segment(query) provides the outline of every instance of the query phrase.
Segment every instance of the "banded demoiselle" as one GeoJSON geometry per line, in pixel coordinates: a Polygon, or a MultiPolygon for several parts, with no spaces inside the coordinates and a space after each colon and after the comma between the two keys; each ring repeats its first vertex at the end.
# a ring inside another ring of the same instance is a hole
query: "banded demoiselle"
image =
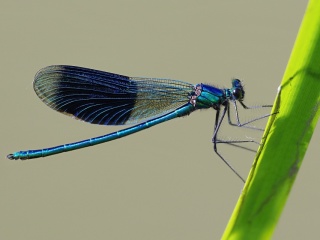
{"type": "MultiPolygon", "coordinates": [[[[36,74],[33,86],[36,93],[43,102],[51,108],[67,115],[72,115],[76,118],[93,124],[108,125],[115,125],[138,124],[131,127],[105,135],[81,141],[44,149],[21,151],[10,154],[6,157],[15,160],[19,159],[23,160],[47,156],[95,145],[117,139],[137,132],[169,120],[187,115],[196,110],[212,108],[216,110],[216,116],[212,141],[216,153],[240,179],[244,180],[230,164],[217,152],[217,137],[222,121],[227,113],[229,124],[241,127],[256,120],[269,116],[269,114],[242,124],[240,122],[237,109],[237,101],[246,109],[250,109],[243,102],[245,94],[241,81],[237,79],[232,80],[232,87],[222,89],[202,83],[195,85],[177,80],[153,78],[131,77],[80,67],[61,65],[55,65],[43,68],[36,74]],[[232,123],[230,116],[230,102],[234,105],[236,112],[236,123],[232,123]],[[222,112],[220,117],[221,108],[222,112]]],[[[270,107],[268,104],[261,107],[270,107]]],[[[240,143],[249,141],[236,141],[240,143]]]]}

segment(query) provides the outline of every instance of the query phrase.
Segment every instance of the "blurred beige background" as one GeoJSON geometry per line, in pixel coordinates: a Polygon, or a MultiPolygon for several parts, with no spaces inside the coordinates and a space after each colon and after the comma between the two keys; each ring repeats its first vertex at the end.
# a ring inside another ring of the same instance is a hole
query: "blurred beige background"
{"type": "MultiPolygon", "coordinates": [[[[2,1],[0,11],[1,116],[0,172],[0,238],[8,240],[28,239],[149,239],[219,239],[223,232],[244,184],[214,155],[211,141],[215,112],[211,110],[196,112],[185,118],[173,120],[129,137],[97,146],[46,158],[27,161],[9,161],[4,156],[14,151],[49,147],[101,135],[120,129],[119,127],[96,126],[73,120],[46,107],[37,97],[32,88],[33,77],[40,68],[54,64],[76,65],[133,76],[161,77],[182,80],[196,84],[202,82],[229,87],[232,76],[244,79],[246,90],[246,101],[247,105],[272,103],[283,74],[308,1],[266,1],[257,3],[252,1],[134,1],[2,1]]],[[[318,185],[320,164],[317,144],[320,140],[318,126],[274,235],[274,239],[311,239],[318,235],[320,194],[318,185]]],[[[254,154],[228,148],[226,157],[245,178],[253,160],[254,154]]],[[[224,131],[224,137],[232,133],[232,129],[224,131]]]]}

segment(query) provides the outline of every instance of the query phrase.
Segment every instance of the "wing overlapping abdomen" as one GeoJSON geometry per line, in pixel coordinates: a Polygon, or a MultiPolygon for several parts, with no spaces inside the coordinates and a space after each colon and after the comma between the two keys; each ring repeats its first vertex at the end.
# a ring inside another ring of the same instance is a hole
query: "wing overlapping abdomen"
{"type": "Polygon", "coordinates": [[[188,96],[193,90],[193,85],[179,81],[167,79],[145,78],[134,78],[106,72],[90,69],[72,66],[57,65],[47,67],[42,69],[36,74],[34,82],[34,90],[42,101],[50,107],[58,111],[68,115],[72,115],[79,119],[93,124],[112,125],[119,125],[137,123],[166,114],[188,103],[189,99],[188,96]]]}

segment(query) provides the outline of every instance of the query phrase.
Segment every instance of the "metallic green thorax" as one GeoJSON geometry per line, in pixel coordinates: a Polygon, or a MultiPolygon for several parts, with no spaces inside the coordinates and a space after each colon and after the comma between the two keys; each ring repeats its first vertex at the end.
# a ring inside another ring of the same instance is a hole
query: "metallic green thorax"
{"type": "Polygon", "coordinates": [[[236,101],[234,100],[242,101],[245,93],[241,84],[240,80],[236,79],[235,78],[232,82],[232,88],[228,89],[220,89],[209,85],[203,84],[199,84],[195,86],[195,90],[192,94],[192,96],[190,102],[194,105],[196,109],[213,108],[217,110],[221,108],[219,106],[227,104],[228,100],[231,100],[236,101]]]}

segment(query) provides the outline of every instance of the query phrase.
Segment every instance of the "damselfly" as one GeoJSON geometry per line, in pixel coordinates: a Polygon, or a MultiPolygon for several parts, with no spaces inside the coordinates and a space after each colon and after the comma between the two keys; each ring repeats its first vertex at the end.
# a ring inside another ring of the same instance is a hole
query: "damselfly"
{"type": "MultiPolygon", "coordinates": [[[[73,66],[56,65],[43,68],[37,73],[33,84],[35,92],[44,103],[55,110],[93,124],[114,125],[137,124],[131,127],[105,135],[81,141],[44,149],[21,151],[10,154],[6,158],[24,160],[52,155],[95,145],[117,139],[137,132],[175,118],[187,115],[196,110],[212,108],[216,110],[216,116],[212,141],[216,153],[243,182],[244,180],[217,150],[217,143],[222,143],[217,138],[220,127],[226,114],[227,114],[229,124],[240,127],[245,126],[250,123],[268,116],[266,115],[245,123],[241,124],[238,116],[237,101],[245,109],[250,109],[243,102],[245,94],[241,81],[237,79],[232,80],[232,87],[222,89],[202,83],[195,85],[177,80],[153,78],[131,77],[90,69],[73,66]],[[236,113],[236,123],[232,123],[230,116],[230,101],[233,105],[236,113]]],[[[228,143],[240,143],[249,141],[232,141],[228,143]]],[[[264,105],[263,107],[270,107],[270,105],[264,105]]]]}

